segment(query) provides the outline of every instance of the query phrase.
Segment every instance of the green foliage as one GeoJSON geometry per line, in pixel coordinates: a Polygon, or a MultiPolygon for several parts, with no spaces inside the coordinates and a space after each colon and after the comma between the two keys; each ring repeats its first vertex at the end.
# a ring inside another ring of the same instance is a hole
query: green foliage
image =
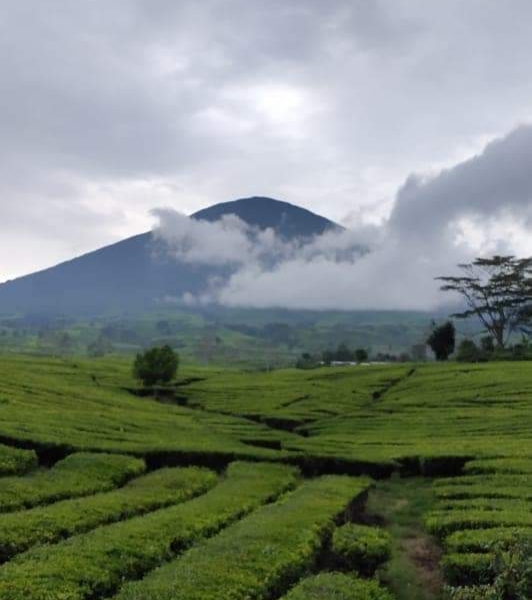
{"type": "Polygon", "coordinates": [[[340,343],[334,355],[333,360],[344,362],[348,362],[354,360],[354,355],[351,349],[344,343],[340,343]]]}
{"type": "Polygon", "coordinates": [[[38,546],[14,558],[0,569],[0,599],[5,600],[42,600],[46,598],[76,600],[109,596],[128,578],[139,578],[146,572],[206,536],[214,535],[218,530],[294,485],[296,474],[292,468],[271,464],[232,463],[220,484],[201,496],[184,503],[106,526],[101,527],[50,546],[38,546]]]}
{"type": "Polygon", "coordinates": [[[464,472],[468,474],[492,474],[496,473],[505,474],[532,474],[532,458],[520,457],[518,458],[506,457],[500,458],[486,458],[470,461],[464,466],[464,472]]]}
{"type": "Polygon", "coordinates": [[[457,318],[468,318],[473,316],[479,319],[488,332],[494,337],[499,348],[504,347],[511,333],[518,329],[526,329],[532,315],[531,301],[532,295],[532,257],[521,259],[511,256],[497,255],[489,258],[477,258],[472,263],[459,265],[462,272],[460,276],[438,277],[444,284],[441,290],[456,292],[461,295],[467,306],[466,310],[453,316],[457,318]]]}
{"type": "Polygon", "coordinates": [[[428,516],[426,520],[427,528],[435,535],[442,538],[456,531],[463,529],[478,529],[502,527],[516,527],[525,526],[532,527],[532,514],[529,503],[524,503],[520,508],[513,503],[508,503],[506,510],[494,510],[490,508],[479,508],[435,511],[428,516]]]}
{"type": "Polygon", "coordinates": [[[392,600],[392,595],[384,589],[375,581],[358,579],[345,574],[332,572],[333,573],[323,573],[305,578],[292,589],[289,593],[282,597],[282,600],[392,600]]]}
{"type": "Polygon", "coordinates": [[[14,448],[1,444],[0,445],[0,476],[7,475],[21,474],[37,467],[38,462],[37,457],[34,451],[14,448]]]}
{"type": "Polygon", "coordinates": [[[1,480],[0,493],[0,511],[10,511],[50,503],[63,498],[81,496],[110,489],[123,483],[144,471],[145,466],[142,460],[128,456],[98,453],[79,453],[68,456],[49,470],[42,469],[22,477],[6,477],[1,480]]]}
{"type": "Polygon", "coordinates": [[[226,369],[186,368],[180,375],[178,391],[186,398],[186,407],[159,403],[147,398],[142,400],[125,390],[133,388],[129,361],[114,357],[72,361],[13,356],[0,362],[0,396],[13,399],[0,407],[0,435],[47,450],[94,450],[152,456],[166,456],[199,464],[225,465],[230,458],[300,461],[316,472],[322,472],[327,464],[347,472],[384,474],[408,464],[409,473],[458,473],[465,458],[488,456],[522,457],[530,436],[526,425],[529,421],[532,377],[520,364],[503,362],[475,365],[445,364],[410,365],[326,368],[307,371],[288,369],[271,372],[244,372],[226,369]]]}
{"type": "Polygon", "coordinates": [[[362,574],[371,576],[379,566],[389,559],[391,551],[391,539],[389,534],[381,528],[349,523],[336,529],[332,538],[331,552],[335,566],[339,568],[357,571],[362,574]]]}
{"type": "Polygon", "coordinates": [[[443,539],[446,552],[442,563],[448,584],[458,589],[449,589],[449,597],[453,599],[523,600],[530,597],[532,568],[530,537],[532,531],[531,490],[529,480],[530,458],[511,458],[477,459],[465,467],[467,472],[476,473],[437,481],[434,489],[440,500],[438,507],[427,516],[426,523],[429,530],[443,539]],[[472,586],[471,590],[463,590],[462,586],[472,586]],[[524,596],[522,590],[529,586],[524,596]]]}
{"type": "Polygon", "coordinates": [[[234,600],[276,597],[285,590],[288,584],[295,581],[313,565],[324,541],[334,527],[334,519],[347,508],[351,501],[365,491],[370,483],[367,479],[327,476],[318,479],[305,482],[297,489],[274,504],[260,509],[215,537],[198,545],[176,560],[155,571],[140,582],[127,584],[118,596],[119,600],[131,600],[139,598],[156,598],[160,600],[218,600],[225,597],[234,600]]]}
{"type": "Polygon", "coordinates": [[[488,356],[492,355],[495,351],[495,346],[493,338],[490,334],[486,336],[483,336],[480,340],[480,348],[483,353],[488,356]]]}
{"type": "Polygon", "coordinates": [[[493,585],[494,590],[502,600],[529,600],[532,596],[532,535],[530,532],[525,536],[523,535],[508,547],[501,545],[496,547],[493,562],[493,569],[495,573],[495,579],[493,585]]]}
{"type": "Polygon", "coordinates": [[[367,361],[368,359],[368,353],[365,349],[361,348],[357,348],[354,353],[354,357],[357,363],[361,363],[367,361]]]}
{"type": "Polygon", "coordinates": [[[300,356],[296,362],[296,368],[301,369],[314,369],[320,366],[320,359],[305,352],[300,356]]]}
{"type": "Polygon", "coordinates": [[[496,548],[501,549],[507,549],[516,543],[516,541],[530,533],[529,529],[525,527],[494,527],[496,528],[470,529],[464,529],[454,532],[445,538],[445,546],[448,551],[452,553],[466,553],[471,552],[475,553],[488,552],[493,552],[496,548]]]}
{"type": "Polygon", "coordinates": [[[142,353],[137,354],[133,366],[133,374],[137,379],[141,380],[144,386],[152,386],[159,383],[164,384],[168,383],[176,377],[179,361],[179,357],[168,344],[161,347],[154,347],[142,353]]]}
{"type": "Polygon", "coordinates": [[[439,326],[434,325],[432,331],[427,340],[427,344],[432,348],[437,360],[444,361],[448,359],[450,355],[454,352],[456,335],[455,328],[452,322],[448,321],[439,326]]]}
{"type": "Polygon", "coordinates": [[[492,585],[480,585],[478,586],[468,586],[450,587],[446,588],[446,594],[445,596],[446,600],[501,600],[500,596],[497,595],[492,585]]]}
{"type": "Polygon", "coordinates": [[[479,362],[482,358],[482,354],[480,350],[473,340],[467,339],[463,339],[459,345],[456,356],[456,360],[460,362],[479,362]]]}
{"type": "Polygon", "coordinates": [[[442,566],[446,581],[450,586],[462,586],[478,584],[489,584],[493,582],[494,574],[492,561],[492,557],[488,554],[482,553],[471,553],[463,554],[451,553],[445,555],[442,561],[442,566]]]}
{"type": "MultiPolygon", "coordinates": [[[[153,490],[142,488],[143,477],[110,494],[100,492],[122,485],[131,474],[93,490],[104,468],[101,464],[92,475],[83,461],[73,467],[74,474],[61,473],[61,463],[48,470],[40,469],[26,477],[0,479],[0,499],[13,480],[25,482],[8,499],[17,498],[11,509],[47,505],[0,517],[0,534],[7,556],[50,539],[55,544],[19,554],[0,569],[0,598],[18,599],[109,597],[123,581],[136,579],[189,546],[211,536],[286,487],[294,484],[294,473],[280,463],[300,464],[308,476],[328,472],[389,474],[399,470],[404,477],[379,482],[385,524],[401,540],[421,536],[428,545],[431,539],[419,529],[423,513],[430,511],[427,522],[452,554],[492,554],[496,534],[506,543],[509,531],[530,529],[530,477],[532,462],[530,447],[531,372],[518,363],[392,365],[255,372],[185,366],[175,387],[181,406],[136,396],[129,360],[109,356],[104,359],[37,359],[33,357],[8,357],[0,363],[0,437],[17,445],[37,448],[44,459],[78,450],[105,461],[104,451],[143,457],[151,467],[170,464],[204,464],[221,469],[234,458],[253,458],[252,476],[268,480],[260,460],[273,462],[266,466],[284,473],[285,483],[256,499],[249,488],[257,489],[257,479],[236,480],[230,475],[203,496],[177,506],[168,506],[170,493],[152,472],[153,490]],[[433,488],[438,505],[434,508],[430,481],[405,477],[412,474],[439,475],[433,488]],[[397,487],[389,497],[383,492],[388,484],[397,487]],[[463,532],[460,542],[451,540],[463,532]],[[60,541],[59,535],[74,536],[60,541]]],[[[398,597],[419,600],[429,598],[408,585],[417,575],[394,541],[392,559],[381,569],[398,597]],[[411,596],[398,593],[402,586],[411,596]]],[[[143,464],[137,459],[118,457],[122,460],[143,464]]]]}
{"type": "Polygon", "coordinates": [[[447,580],[451,585],[459,587],[474,585],[471,597],[466,595],[462,589],[455,590],[449,589],[449,597],[453,599],[460,598],[485,598],[489,600],[530,600],[532,596],[532,537],[528,536],[516,539],[509,546],[503,543],[495,545],[491,554],[448,554],[444,559],[444,568],[447,580]]]}
{"type": "Polygon", "coordinates": [[[60,501],[48,506],[26,510],[22,514],[18,512],[0,515],[0,562],[39,543],[52,543],[66,537],[92,529],[100,525],[114,522],[170,505],[177,504],[204,492],[216,484],[218,478],[214,472],[196,467],[187,468],[164,468],[133,480],[120,489],[77,499],[71,499],[60,501]]]}

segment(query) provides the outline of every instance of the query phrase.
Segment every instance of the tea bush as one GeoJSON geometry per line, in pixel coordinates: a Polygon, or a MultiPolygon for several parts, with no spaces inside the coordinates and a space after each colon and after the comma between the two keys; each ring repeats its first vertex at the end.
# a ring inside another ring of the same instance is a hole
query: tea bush
{"type": "Polygon", "coordinates": [[[80,600],[106,596],[112,593],[127,579],[136,579],[204,537],[213,535],[222,528],[295,485],[297,474],[293,468],[272,464],[233,463],[218,485],[201,496],[184,503],[106,526],[99,527],[87,533],[75,536],[54,545],[38,546],[14,558],[0,568],[0,599],[5,600],[30,600],[57,599],[80,600]]]}
{"type": "Polygon", "coordinates": [[[4,561],[36,544],[49,543],[95,528],[99,525],[121,520],[166,506],[180,503],[204,492],[217,483],[217,477],[215,473],[206,469],[190,467],[188,468],[165,468],[137,478],[126,484],[123,488],[78,499],[63,500],[48,506],[0,515],[0,561],[4,561]]]}
{"type": "Polygon", "coordinates": [[[38,462],[36,453],[31,450],[24,450],[0,444],[0,476],[9,475],[21,474],[37,467],[38,462]]]}
{"type": "Polygon", "coordinates": [[[293,588],[280,600],[393,600],[392,595],[375,581],[358,579],[345,574],[332,572],[333,573],[321,573],[304,579],[293,588]]]}
{"type": "Polygon", "coordinates": [[[22,477],[6,477],[0,480],[0,512],[4,512],[53,502],[60,499],[86,495],[101,491],[108,490],[125,483],[129,479],[144,472],[145,465],[143,460],[129,456],[114,454],[92,453],[77,453],[69,456],[55,464],[51,469],[41,469],[22,477]]]}
{"type": "Polygon", "coordinates": [[[387,532],[377,527],[349,523],[341,527],[337,528],[333,534],[331,548],[333,562],[336,567],[357,571],[364,575],[372,575],[378,567],[389,559],[391,551],[391,538],[387,532]]]}
{"type": "Polygon", "coordinates": [[[265,598],[278,597],[290,583],[294,582],[315,563],[324,541],[332,531],[335,518],[348,508],[352,501],[365,491],[370,483],[367,479],[336,476],[325,476],[314,480],[306,481],[299,488],[276,503],[262,508],[213,538],[201,543],[179,558],[148,575],[142,581],[126,584],[116,599],[123,600],[150,598],[161,600],[247,600],[251,598],[265,598]]]}

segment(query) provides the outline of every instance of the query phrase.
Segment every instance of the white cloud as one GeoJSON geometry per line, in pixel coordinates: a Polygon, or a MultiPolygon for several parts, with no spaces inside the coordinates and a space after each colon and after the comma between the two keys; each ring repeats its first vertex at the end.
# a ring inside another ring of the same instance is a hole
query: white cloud
{"type": "Polygon", "coordinates": [[[149,209],[163,204],[188,213],[216,202],[258,194],[286,199],[353,226],[383,223],[393,209],[395,192],[410,172],[425,172],[447,166],[476,152],[482,142],[532,118],[530,65],[532,4],[526,0],[504,3],[499,0],[427,2],[423,0],[269,0],[181,0],[91,2],[3,0],[0,24],[0,74],[3,89],[0,123],[0,250],[8,258],[0,262],[0,280],[56,261],[138,232],[149,224],[149,209]],[[24,244],[33,238],[41,251],[28,254],[24,244]]]}
{"type": "MultiPolygon", "coordinates": [[[[494,253],[532,253],[532,208],[532,127],[522,127],[489,144],[481,154],[432,176],[411,176],[398,192],[392,214],[382,225],[341,231],[329,231],[310,240],[283,242],[271,229],[260,233],[233,216],[216,223],[196,221],[170,211],[156,212],[160,220],[159,234],[168,241],[176,259],[186,262],[231,266],[229,274],[218,279],[195,300],[200,303],[215,302],[233,306],[278,307],[316,309],[433,309],[450,300],[440,293],[436,276],[452,273],[458,263],[465,262],[476,256],[494,253]],[[361,244],[371,251],[360,255],[361,244]]],[[[191,304],[193,297],[187,293],[186,302],[191,304]]]]}

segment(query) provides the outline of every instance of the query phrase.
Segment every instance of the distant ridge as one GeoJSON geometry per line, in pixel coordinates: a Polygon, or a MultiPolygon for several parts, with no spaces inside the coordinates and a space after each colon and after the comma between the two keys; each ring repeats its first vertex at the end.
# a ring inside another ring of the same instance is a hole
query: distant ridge
{"type": "MultiPolygon", "coordinates": [[[[44,270],[0,284],[0,315],[27,313],[49,313],[72,315],[96,315],[107,313],[140,312],[155,307],[167,298],[181,298],[185,292],[197,293],[205,288],[210,277],[221,272],[210,266],[179,263],[166,257],[150,231],[101,248],[44,270]]],[[[225,215],[234,214],[250,225],[261,229],[272,228],[285,239],[292,239],[319,235],[328,230],[342,228],[336,223],[303,208],[271,198],[256,196],[213,205],[193,214],[192,218],[215,222],[225,215]]]]}

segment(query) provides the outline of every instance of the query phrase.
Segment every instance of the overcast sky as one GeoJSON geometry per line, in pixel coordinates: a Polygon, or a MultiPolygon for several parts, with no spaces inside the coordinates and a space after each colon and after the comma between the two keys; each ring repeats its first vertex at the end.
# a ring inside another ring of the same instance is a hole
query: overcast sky
{"type": "Polygon", "coordinates": [[[439,236],[438,223],[456,217],[458,205],[471,201],[474,210],[461,214],[461,236],[479,247],[488,242],[500,243],[501,222],[516,242],[510,249],[531,253],[532,133],[528,127],[517,128],[532,121],[532,78],[530,74],[532,3],[528,0],[270,0],[47,0],[2,0],[0,14],[0,280],[20,275],[150,228],[154,222],[150,209],[168,206],[186,214],[213,203],[250,195],[267,195],[302,205],[353,228],[384,223],[389,230],[439,236]],[[487,142],[501,140],[484,152],[487,142]]]}

